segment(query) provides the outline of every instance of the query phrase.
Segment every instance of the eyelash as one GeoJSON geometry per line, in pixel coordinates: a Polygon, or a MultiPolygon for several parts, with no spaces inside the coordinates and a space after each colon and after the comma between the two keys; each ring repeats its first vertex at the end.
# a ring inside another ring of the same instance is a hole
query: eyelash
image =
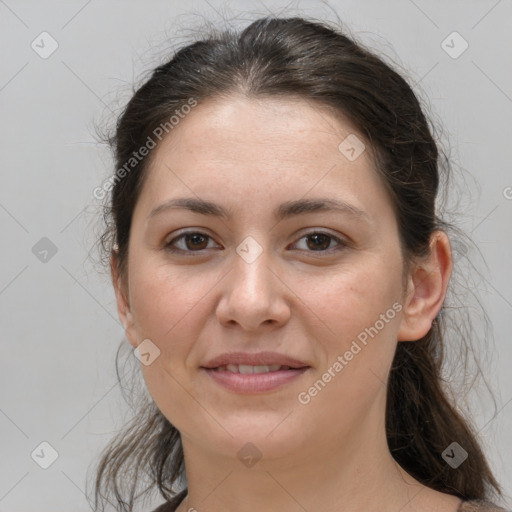
{"type": "MultiPolygon", "coordinates": [[[[192,255],[194,253],[199,253],[200,256],[206,249],[202,249],[197,251],[177,249],[172,245],[186,236],[195,234],[200,235],[206,238],[212,239],[213,238],[204,232],[196,231],[188,231],[182,233],[164,245],[164,248],[172,253],[192,255]]],[[[317,234],[326,236],[338,243],[337,247],[324,250],[312,251],[314,250],[300,250],[304,252],[317,253],[326,253],[330,254],[343,249],[348,245],[345,241],[329,233],[321,231],[312,231],[301,236],[298,240],[317,234]]]]}

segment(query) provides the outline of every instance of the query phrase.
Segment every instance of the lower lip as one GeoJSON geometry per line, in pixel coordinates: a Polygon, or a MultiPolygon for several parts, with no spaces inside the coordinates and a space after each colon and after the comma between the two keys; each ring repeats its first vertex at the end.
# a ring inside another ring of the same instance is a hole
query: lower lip
{"type": "Polygon", "coordinates": [[[202,368],[213,380],[231,391],[242,393],[259,393],[274,390],[300,377],[309,367],[293,370],[279,370],[274,372],[247,374],[234,373],[229,371],[219,371],[212,369],[202,368]]]}

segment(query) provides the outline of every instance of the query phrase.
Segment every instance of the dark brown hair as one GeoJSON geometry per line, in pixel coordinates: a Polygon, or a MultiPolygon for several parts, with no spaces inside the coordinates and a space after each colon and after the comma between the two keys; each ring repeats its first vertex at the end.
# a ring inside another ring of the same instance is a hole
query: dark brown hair
{"type": "MultiPolygon", "coordinates": [[[[146,82],[136,91],[118,120],[115,133],[109,141],[114,150],[117,169],[122,168],[158,127],[192,99],[200,103],[209,98],[242,94],[248,97],[299,97],[320,108],[327,107],[350,121],[371,150],[378,171],[391,195],[396,213],[403,253],[407,262],[428,254],[431,235],[436,230],[449,228],[435,210],[442,169],[448,173],[449,166],[433,136],[433,129],[411,87],[393,68],[352,38],[325,23],[313,22],[300,17],[265,17],[255,21],[242,31],[215,31],[176,52],[169,61],[157,67],[146,82]]],[[[386,430],[390,452],[399,465],[425,486],[466,499],[490,499],[494,488],[501,496],[501,490],[490,469],[472,428],[449,400],[441,374],[448,317],[444,305],[429,332],[422,340],[398,343],[388,383],[386,418],[386,430]],[[468,459],[455,470],[440,455],[455,440],[469,453],[468,459]]],[[[143,494],[155,487],[166,500],[172,501],[176,485],[184,475],[183,454],[179,432],[161,413],[147,396],[139,403],[137,415],[103,452],[96,478],[96,511],[110,496],[120,509],[132,511],[138,479],[148,478],[148,486],[143,494]]],[[[107,227],[101,241],[107,256],[117,243],[119,273],[126,280],[128,243],[133,210],[144,182],[149,160],[147,155],[115,183],[105,215],[107,227]]]]}

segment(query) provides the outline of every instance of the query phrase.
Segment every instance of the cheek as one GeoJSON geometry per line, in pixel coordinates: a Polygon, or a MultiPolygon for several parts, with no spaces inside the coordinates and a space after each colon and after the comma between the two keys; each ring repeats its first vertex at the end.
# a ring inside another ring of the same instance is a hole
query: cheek
{"type": "Polygon", "coordinates": [[[208,280],[189,276],[178,268],[172,269],[163,265],[152,265],[148,263],[144,265],[132,265],[133,277],[130,283],[130,291],[134,321],[137,333],[139,339],[150,338],[164,353],[172,348],[173,354],[180,353],[191,342],[189,333],[200,326],[199,315],[203,314],[201,301],[207,292],[214,285],[215,279],[210,285],[208,280]]]}
{"type": "Polygon", "coordinates": [[[197,403],[183,364],[197,336],[197,331],[200,327],[199,316],[205,314],[201,300],[214,283],[209,286],[205,279],[195,279],[179,267],[174,267],[163,261],[160,253],[151,254],[142,247],[142,242],[134,243],[132,238],[129,255],[129,297],[135,332],[138,342],[148,339],[157,346],[158,354],[149,365],[139,363],[148,392],[161,412],[178,428],[189,428],[189,418],[183,411],[190,412],[198,418],[204,413],[197,403]]]}
{"type": "Polygon", "coordinates": [[[308,303],[329,328],[329,335],[315,338],[325,352],[325,357],[311,381],[301,390],[303,394],[297,400],[306,416],[320,416],[342,428],[349,428],[362,422],[364,417],[379,397],[384,399],[386,391],[386,382],[396,347],[401,306],[400,301],[400,274],[394,282],[388,273],[384,280],[381,273],[367,270],[344,276],[336,281],[330,280],[328,288],[313,288],[308,303]]]}
{"type": "Polygon", "coordinates": [[[149,393],[157,406],[177,429],[190,429],[188,416],[182,411],[193,412],[193,416],[200,417],[203,413],[194,398],[194,390],[185,364],[188,356],[199,336],[202,324],[202,319],[207,313],[204,298],[206,292],[211,288],[205,280],[186,276],[178,270],[160,265],[151,265],[138,266],[134,264],[132,268],[134,276],[130,284],[134,319],[138,340],[149,338],[159,349],[159,356],[149,365],[141,365],[143,376],[149,393]]]}
{"type": "Polygon", "coordinates": [[[359,333],[379,320],[380,316],[389,312],[386,325],[397,324],[393,320],[396,316],[396,306],[394,310],[392,305],[400,300],[401,292],[401,274],[397,269],[387,268],[377,261],[373,261],[368,258],[356,268],[352,268],[348,271],[339,271],[331,276],[311,283],[307,282],[303,284],[301,292],[305,302],[329,328],[332,334],[340,340],[346,340],[356,337],[359,333]]]}
{"type": "Polygon", "coordinates": [[[350,401],[356,397],[369,399],[386,379],[395,352],[400,321],[401,273],[398,269],[382,263],[382,257],[373,261],[367,259],[364,264],[323,283],[323,286],[310,287],[308,302],[328,328],[328,335],[321,340],[317,337],[318,343],[323,345],[326,354],[324,368],[319,369],[319,373],[323,374],[330,368],[336,375],[330,393],[326,393],[324,399],[332,393],[331,399],[335,397],[338,392],[342,399],[350,401]],[[340,363],[333,369],[335,362],[340,363]]]}

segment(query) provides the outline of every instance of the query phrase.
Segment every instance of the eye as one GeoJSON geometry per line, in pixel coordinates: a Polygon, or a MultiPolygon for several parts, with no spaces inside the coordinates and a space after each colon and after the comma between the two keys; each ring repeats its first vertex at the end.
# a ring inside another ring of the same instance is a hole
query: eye
{"type": "MultiPolygon", "coordinates": [[[[189,231],[181,234],[164,245],[166,249],[174,253],[199,253],[208,248],[208,240],[213,240],[210,236],[205,233],[197,231],[189,231]]],[[[345,242],[339,238],[326,232],[314,231],[303,236],[293,245],[297,245],[302,240],[307,240],[311,243],[306,242],[306,248],[301,250],[308,252],[328,252],[341,249],[347,246],[345,242]],[[331,246],[332,241],[335,241],[337,245],[333,248],[331,246]]]]}
{"type": "Polygon", "coordinates": [[[334,240],[338,245],[333,250],[339,250],[347,245],[344,241],[337,237],[328,233],[324,232],[319,232],[315,231],[307,234],[300,238],[299,241],[304,239],[312,241],[310,243],[306,242],[306,250],[309,252],[330,252],[332,248],[330,243],[334,240]]]}
{"type": "Polygon", "coordinates": [[[164,245],[166,249],[174,253],[182,253],[199,252],[207,248],[208,248],[207,240],[212,238],[205,233],[196,231],[190,231],[181,234],[164,245]],[[175,248],[176,243],[181,243],[181,247],[175,248]]]}

